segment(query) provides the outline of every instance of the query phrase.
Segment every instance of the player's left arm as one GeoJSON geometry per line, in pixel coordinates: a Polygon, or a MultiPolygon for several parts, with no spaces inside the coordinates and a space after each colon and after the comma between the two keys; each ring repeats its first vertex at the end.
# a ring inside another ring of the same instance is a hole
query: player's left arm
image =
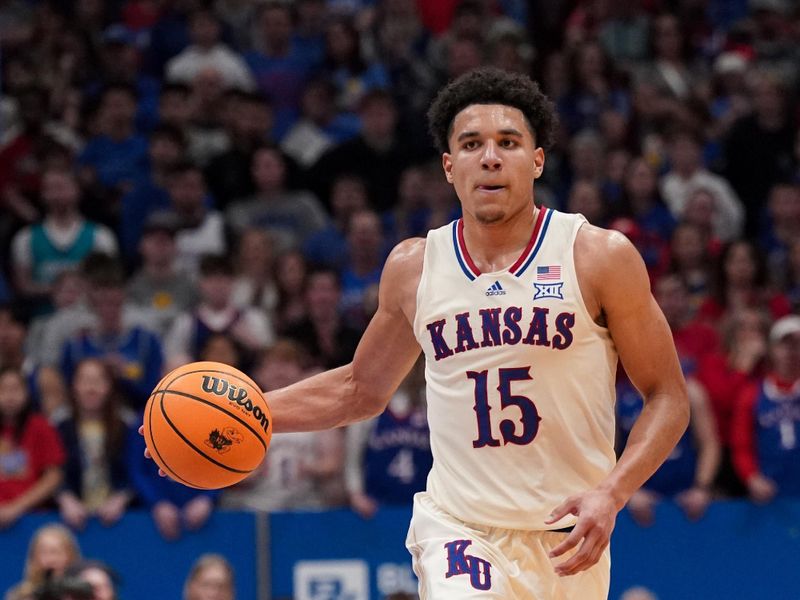
{"type": "Polygon", "coordinates": [[[576,241],[575,255],[582,293],[588,309],[606,324],[628,375],[643,397],[644,407],[629,436],[626,447],[614,469],[597,488],[569,498],[553,511],[552,523],[570,513],[579,516],[575,528],[565,541],[553,550],[552,556],[560,556],[583,540],[579,550],[570,559],[555,568],[560,575],[569,575],[587,569],[597,562],[608,543],[618,513],[637,489],[652,475],[668,456],[687,428],[690,413],[685,383],[669,327],[650,290],[649,278],[642,259],[632,244],[620,233],[584,225],[576,241]]]}

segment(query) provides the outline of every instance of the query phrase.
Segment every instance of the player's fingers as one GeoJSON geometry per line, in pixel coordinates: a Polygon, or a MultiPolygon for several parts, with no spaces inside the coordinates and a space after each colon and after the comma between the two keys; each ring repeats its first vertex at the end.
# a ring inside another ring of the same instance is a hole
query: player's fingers
{"type": "Polygon", "coordinates": [[[140,425],[138,429],[138,433],[143,436],[144,436],[144,430],[143,425],[140,425]]]}
{"type": "Polygon", "coordinates": [[[144,450],[144,454],[145,458],[152,459],[152,457],[148,448],[145,448],[144,450]]]}
{"type": "Polygon", "coordinates": [[[577,499],[573,497],[569,497],[561,504],[553,510],[548,518],[545,522],[547,524],[551,524],[556,522],[568,514],[578,515],[578,508],[577,499]]]}
{"type": "Polygon", "coordinates": [[[552,558],[560,556],[576,546],[577,546],[581,539],[583,539],[586,533],[585,529],[580,520],[573,530],[562,542],[552,549],[549,555],[552,558]]]}
{"type": "Polygon", "coordinates": [[[578,551],[565,562],[556,566],[555,571],[560,576],[565,576],[572,575],[589,568],[596,563],[600,556],[604,547],[602,543],[602,537],[598,532],[591,531],[584,539],[578,551]]]}
{"type": "Polygon", "coordinates": [[[167,475],[163,470],[159,469],[158,472],[161,477],[167,477],[167,475]]]}

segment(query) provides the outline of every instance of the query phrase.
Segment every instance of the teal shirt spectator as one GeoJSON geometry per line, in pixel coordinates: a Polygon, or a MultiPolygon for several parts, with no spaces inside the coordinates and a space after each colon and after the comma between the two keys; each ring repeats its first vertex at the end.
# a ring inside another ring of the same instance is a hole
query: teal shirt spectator
{"type": "Polygon", "coordinates": [[[80,231],[74,242],[68,248],[59,248],[55,246],[47,235],[42,222],[31,227],[32,278],[36,283],[49,284],[53,282],[59,273],[69,268],[78,266],[82,259],[92,252],[95,242],[95,235],[96,227],[94,223],[84,222],[80,231]]]}

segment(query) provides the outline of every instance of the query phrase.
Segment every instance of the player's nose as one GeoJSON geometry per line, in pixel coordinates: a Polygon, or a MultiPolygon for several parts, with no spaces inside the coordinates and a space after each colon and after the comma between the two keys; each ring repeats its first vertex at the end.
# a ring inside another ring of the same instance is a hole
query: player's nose
{"type": "Polygon", "coordinates": [[[496,144],[493,140],[488,140],[484,146],[482,155],[481,156],[481,165],[484,170],[495,170],[500,169],[502,165],[502,161],[498,152],[498,148],[496,144]]]}

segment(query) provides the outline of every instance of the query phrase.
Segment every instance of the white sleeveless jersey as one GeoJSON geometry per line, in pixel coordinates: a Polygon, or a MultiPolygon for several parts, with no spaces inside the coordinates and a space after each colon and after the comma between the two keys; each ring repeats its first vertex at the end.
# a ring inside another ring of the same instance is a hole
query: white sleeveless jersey
{"type": "Polygon", "coordinates": [[[465,522],[514,529],[558,529],[576,521],[571,515],[551,526],[544,523],[551,511],[568,496],[595,487],[614,467],[614,384],[618,355],[607,330],[594,323],[581,297],[573,257],[574,240],[585,218],[542,208],[538,213],[531,240],[519,259],[508,269],[492,273],[480,273],[467,253],[461,219],[428,233],[413,330],[425,353],[429,423],[434,461],[427,483],[428,492],[443,509],[465,522]]]}

